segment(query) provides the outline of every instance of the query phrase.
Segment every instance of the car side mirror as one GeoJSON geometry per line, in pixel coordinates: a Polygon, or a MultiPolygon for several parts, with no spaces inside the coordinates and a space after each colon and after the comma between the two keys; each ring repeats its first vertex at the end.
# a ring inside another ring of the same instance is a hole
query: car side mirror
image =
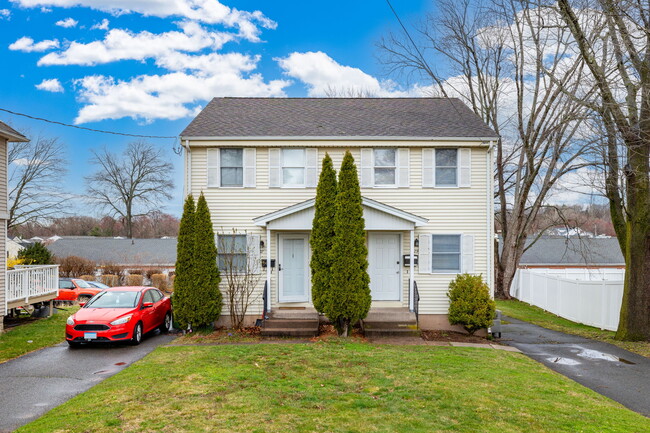
{"type": "Polygon", "coordinates": [[[142,304],[142,309],[149,308],[153,307],[153,302],[146,302],[142,304]]]}
{"type": "Polygon", "coordinates": [[[86,302],[79,302],[79,306],[82,307],[84,307],[86,304],[86,302]]]}

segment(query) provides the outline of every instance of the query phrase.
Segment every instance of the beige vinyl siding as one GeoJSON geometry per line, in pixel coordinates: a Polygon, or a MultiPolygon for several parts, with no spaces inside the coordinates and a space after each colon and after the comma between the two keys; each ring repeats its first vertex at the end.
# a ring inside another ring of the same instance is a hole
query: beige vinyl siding
{"type": "MultiPolygon", "coordinates": [[[[474,270],[476,274],[488,275],[488,248],[492,248],[488,226],[491,216],[488,169],[487,146],[476,147],[477,143],[445,142],[347,142],[360,170],[360,148],[385,146],[398,148],[409,147],[410,176],[408,188],[362,188],[362,196],[372,199],[428,219],[428,225],[416,228],[416,238],[423,234],[474,234],[474,270]],[[471,188],[422,188],[422,146],[459,147],[472,147],[471,188]]],[[[253,225],[253,219],[314,197],[316,188],[269,188],[268,146],[285,147],[285,143],[271,142],[232,142],[221,144],[239,147],[248,146],[257,146],[256,188],[207,188],[207,159],[206,142],[191,142],[191,192],[196,196],[203,191],[209,204],[215,231],[227,233],[234,229],[259,234],[266,244],[266,234],[264,228],[253,225]]],[[[446,314],[448,306],[446,294],[449,282],[455,276],[436,274],[420,274],[416,266],[414,278],[417,282],[421,298],[420,314],[446,314]]],[[[313,147],[319,145],[319,161],[329,152],[338,171],[346,149],[341,142],[307,142],[288,142],[286,146],[313,147]]],[[[408,306],[409,268],[402,267],[403,306],[408,306]]],[[[261,257],[266,259],[266,248],[271,248],[271,257],[276,259],[277,232],[272,232],[272,244],[261,251],[261,257]]],[[[409,231],[402,231],[402,254],[409,254],[409,231]]],[[[273,306],[277,299],[277,268],[272,272],[273,306]]],[[[255,307],[251,309],[251,314],[257,314],[262,311],[261,294],[255,307]]],[[[266,277],[266,270],[262,268],[261,289],[266,277]]],[[[210,143],[218,147],[219,143],[210,143]]]]}
{"type": "Polygon", "coordinates": [[[0,214],[6,214],[8,210],[7,195],[7,188],[8,176],[7,172],[8,168],[7,165],[7,143],[4,139],[0,139],[0,214]]]}
{"type": "MultiPolygon", "coordinates": [[[[6,305],[6,283],[5,279],[6,273],[6,240],[7,236],[6,223],[6,219],[0,219],[0,331],[2,331],[2,317],[5,313],[6,305]]],[[[7,141],[0,138],[0,214],[6,214],[8,209],[7,202],[7,146],[7,141]]]]}

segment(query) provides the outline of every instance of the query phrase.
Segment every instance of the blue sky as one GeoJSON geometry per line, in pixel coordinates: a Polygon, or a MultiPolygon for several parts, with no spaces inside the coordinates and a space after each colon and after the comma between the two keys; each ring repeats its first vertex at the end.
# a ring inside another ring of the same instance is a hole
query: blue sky
{"type": "MultiPolygon", "coordinates": [[[[382,35],[398,29],[398,24],[384,0],[369,0],[313,2],[309,1],[211,0],[0,0],[0,48],[4,62],[0,72],[0,107],[37,116],[87,127],[137,134],[178,135],[199,109],[215,96],[322,96],[328,87],[361,88],[380,96],[401,96],[414,94],[418,89],[389,80],[378,61],[375,45],[382,35]]],[[[60,138],[66,143],[70,165],[64,189],[82,199],[84,193],[83,178],[89,171],[90,150],[106,146],[118,152],[131,140],[126,137],[116,137],[50,125],[0,113],[0,119],[17,128],[60,138]]],[[[174,163],[175,197],[164,210],[176,214],[180,212],[182,197],[182,159],[172,152],[173,140],[151,140],[164,149],[174,163]]],[[[415,23],[432,9],[431,0],[391,0],[405,23],[415,23]]]]}

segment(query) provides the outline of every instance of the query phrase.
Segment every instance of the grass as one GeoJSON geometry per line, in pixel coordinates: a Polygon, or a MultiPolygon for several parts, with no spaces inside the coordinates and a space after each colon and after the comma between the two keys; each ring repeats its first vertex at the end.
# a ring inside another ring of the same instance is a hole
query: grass
{"type": "Polygon", "coordinates": [[[0,363],[12,359],[30,352],[62,342],[65,338],[65,322],[70,315],[77,311],[78,306],[62,309],[57,313],[48,318],[36,319],[25,319],[30,322],[8,329],[5,333],[0,334],[0,363]]]}
{"type": "Polygon", "coordinates": [[[650,432],[650,420],[564,377],[521,355],[495,350],[447,347],[375,345],[364,343],[321,342],[310,344],[279,344],[161,347],[140,361],[22,428],[18,432],[266,432],[534,432],[650,432]]]}
{"type": "Polygon", "coordinates": [[[497,300],[497,308],[501,310],[504,315],[531,323],[549,329],[576,335],[609,343],[643,356],[650,357],[650,342],[630,342],[620,341],[615,339],[615,332],[601,329],[574,322],[555,315],[535,306],[516,300],[497,300]]]}

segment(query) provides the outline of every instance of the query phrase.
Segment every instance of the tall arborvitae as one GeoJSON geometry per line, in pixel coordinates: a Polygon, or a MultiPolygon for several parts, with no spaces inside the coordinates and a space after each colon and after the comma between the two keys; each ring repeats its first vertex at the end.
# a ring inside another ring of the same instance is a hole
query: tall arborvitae
{"type": "Polygon", "coordinates": [[[356,166],[351,153],[346,151],[339,174],[338,189],[336,199],[335,234],[332,250],[332,276],[327,298],[324,304],[324,311],[341,336],[347,336],[351,326],[355,324],[358,320],[366,317],[371,305],[370,280],[367,270],[368,266],[368,252],[365,243],[365,223],[363,217],[362,202],[356,166]]]}
{"type": "Polygon", "coordinates": [[[192,195],[188,195],[184,205],[184,209],[180,224],[177,242],[177,257],[175,269],[173,304],[175,321],[184,329],[191,325],[191,309],[188,301],[193,282],[193,262],[194,240],[195,212],[195,203],[192,195]]]}
{"type": "Polygon", "coordinates": [[[198,326],[212,325],[218,318],[222,309],[222,295],[219,287],[220,275],[217,263],[217,250],[211,217],[205,197],[202,193],[198,199],[195,217],[195,234],[193,258],[194,262],[194,279],[192,283],[191,298],[190,303],[194,308],[192,324],[198,326]]]}
{"type": "Polygon", "coordinates": [[[334,222],[336,211],[336,204],[337,184],[336,173],[333,167],[332,159],[327,153],[322,163],[322,168],[316,193],[315,206],[315,212],[310,240],[312,252],[311,260],[312,284],[312,296],[313,304],[317,311],[324,312],[324,304],[328,298],[328,292],[332,279],[332,259],[331,255],[334,238],[334,222]]]}

